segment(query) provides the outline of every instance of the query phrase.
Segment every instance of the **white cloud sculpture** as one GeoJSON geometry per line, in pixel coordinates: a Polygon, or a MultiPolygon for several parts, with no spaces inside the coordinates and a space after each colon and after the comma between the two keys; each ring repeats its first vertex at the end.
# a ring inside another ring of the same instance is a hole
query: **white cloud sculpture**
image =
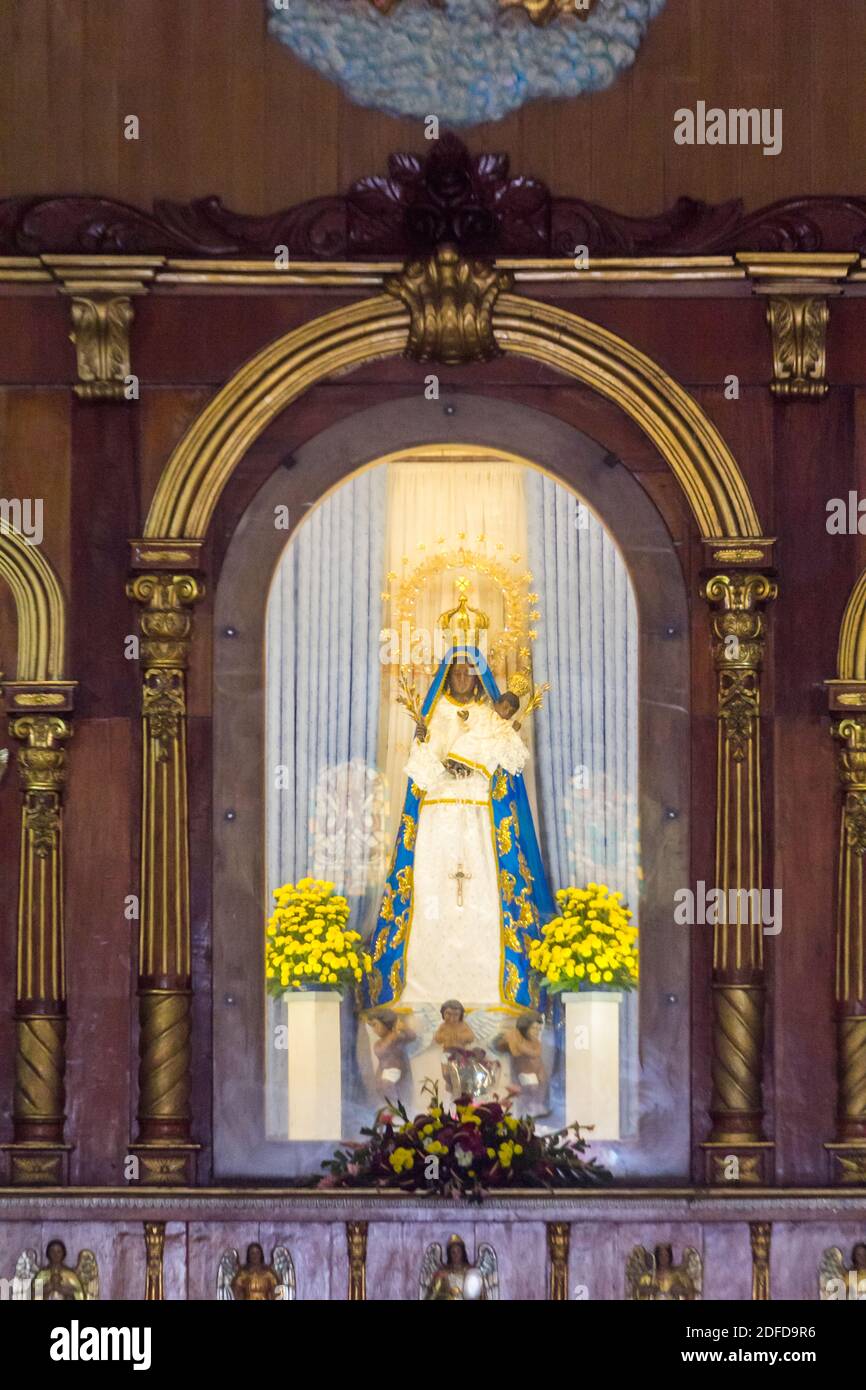
{"type": "Polygon", "coordinates": [[[663,9],[666,0],[600,0],[586,21],[560,15],[545,27],[535,27],[523,9],[502,10],[497,0],[403,0],[385,16],[366,0],[266,0],[270,12],[269,31],[321,74],[337,82],[356,103],[397,116],[437,116],[444,126],[460,128],[501,118],[531,99],[568,97],[609,87],[621,70],[632,64],[650,21],[663,9]]]}

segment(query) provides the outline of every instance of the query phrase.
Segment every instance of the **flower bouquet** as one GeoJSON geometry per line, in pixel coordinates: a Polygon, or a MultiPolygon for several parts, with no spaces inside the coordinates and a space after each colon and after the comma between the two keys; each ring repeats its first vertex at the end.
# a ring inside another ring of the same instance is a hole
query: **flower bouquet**
{"type": "Polygon", "coordinates": [[[274,892],[276,907],[266,925],[266,986],[269,993],[278,997],[293,990],[316,988],[341,991],[361,981],[363,968],[369,968],[369,958],[358,952],[361,934],[347,928],[350,911],[346,898],[334,893],[334,883],[305,877],[296,884],[288,883],[274,892]]]}
{"type": "Polygon", "coordinates": [[[371,1129],[362,1129],[366,1142],[346,1145],[321,1165],[328,1170],[318,1186],[374,1187],[479,1199],[484,1189],[581,1187],[598,1186],[611,1182],[613,1176],[593,1159],[584,1158],[586,1145],[576,1124],[547,1136],[537,1135],[533,1118],[512,1116],[509,1103],[475,1102],[464,1096],[449,1105],[440,1101],[436,1084],[427,1084],[430,1101],[427,1110],[411,1119],[403,1105],[389,1106],[379,1112],[371,1129]]]}
{"type": "Polygon", "coordinates": [[[541,927],[541,938],[530,946],[529,962],[542,976],[550,993],[585,989],[628,991],[636,988],[638,977],[637,929],[630,925],[632,914],[625,906],[620,892],[610,892],[605,884],[589,883],[585,888],[569,887],[555,894],[561,913],[541,927]]]}

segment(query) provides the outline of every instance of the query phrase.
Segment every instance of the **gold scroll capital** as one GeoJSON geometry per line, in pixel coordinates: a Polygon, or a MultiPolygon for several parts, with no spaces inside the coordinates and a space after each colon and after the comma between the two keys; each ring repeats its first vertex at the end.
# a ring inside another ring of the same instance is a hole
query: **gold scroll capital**
{"type": "Polygon", "coordinates": [[[866,718],[847,717],[834,724],[833,733],[840,743],[839,752],[839,775],[844,794],[843,818],[848,847],[855,855],[862,856],[866,853],[866,718]]]}
{"type": "Polygon", "coordinates": [[[44,861],[57,848],[60,824],[62,792],[66,776],[66,754],[62,744],[72,736],[70,720],[54,715],[29,714],[10,718],[9,733],[23,744],[18,754],[17,763],[24,793],[23,829],[37,858],[44,861]]]}
{"type": "Polygon", "coordinates": [[[75,294],[70,301],[72,328],[69,336],[76,349],[78,383],[73,387],[77,398],[89,401],[115,401],[124,399],[127,381],[131,374],[130,330],[134,316],[132,300],[128,295],[87,295],[75,294]]]}
{"type": "Polygon", "coordinates": [[[702,592],[712,609],[713,657],[719,677],[718,712],[726,733],[732,759],[737,763],[745,761],[759,707],[759,675],[763,658],[764,632],[763,605],[777,596],[778,587],[775,581],[764,574],[746,571],[718,573],[704,581],[702,592]]]}
{"type": "Polygon", "coordinates": [[[142,606],[140,621],[142,635],[141,657],[144,666],[186,669],[192,623],[191,607],[205,596],[205,586],[197,576],[187,573],[149,572],[136,575],[127,585],[127,595],[142,606]]]}
{"type": "Polygon", "coordinates": [[[826,347],[829,306],[826,297],[813,295],[773,295],[767,301],[766,314],[772,342],[773,376],[770,388],[773,395],[780,400],[819,400],[827,394],[828,384],[826,377],[826,347]]]}
{"type": "Polygon", "coordinates": [[[194,575],[162,572],[139,574],[127,584],[127,595],[141,605],[141,658],[144,671],[142,689],[142,712],[147,732],[153,743],[157,761],[163,763],[169,761],[172,745],[177,742],[186,706],[184,673],[188,663],[192,626],[192,606],[204,597],[204,584],[194,575]]]}
{"type": "Polygon", "coordinates": [[[75,347],[78,382],[73,389],[79,399],[92,402],[124,400],[131,371],[130,331],[134,316],[133,297],[144,294],[163,263],[163,257],[61,255],[47,255],[41,260],[58,283],[59,293],[69,298],[72,329],[69,336],[75,347]]]}
{"type": "Polygon", "coordinates": [[[431,257],[407,263],[399,274],[387,276],[383,282],[386,292],[401,300],[411,314],[406,356],[414,360],[456,365],[488,360],[501,354],[493,332],[492,315],[497,296],[513,286],[513,273],[501,271],[484,261],[464,258],[454,246],[444,245],[431,257]]]}

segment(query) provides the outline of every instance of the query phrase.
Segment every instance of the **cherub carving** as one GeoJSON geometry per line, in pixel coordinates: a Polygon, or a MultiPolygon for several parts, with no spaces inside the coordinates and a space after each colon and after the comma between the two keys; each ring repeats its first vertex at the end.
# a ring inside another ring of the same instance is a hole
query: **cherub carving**
{"type": "Polygon", "coordinates": [[[819,1293],[819,1301],[866,1300],[866,1243],[859,1242],[852,1248],[852,1264],[850,1268],[845,1263],[842,1251],[838,1246],[824,1249],[818,1271],[819,1293]]]}
{"type": "Polygon", "coordinates": [[[683,1259],[679,1265],[674,1264],[671,1244],[658,1244],[651,1255],[643,1246],[634,1247],[626,1262],[626,1298],[633,1301],[695,1301],[700,1299],[702,1290],[702,1262],[699,1254],[692,1246],[683,1249],[683,1259]]]}
{"type": "Polygon", "coordinates": [[[77,1264],[74,1270],[65,1264],[67,1252],[63,1242],[57,1239],[49,1241],[46,1250],[46,1264],[40,1268],[36,1250],[24,1249],[18,1259],[12,1284],[12,1298],[18,1300],[83,1301],[99,1299],[99,1275],[97,1261],[92,1251],[85,1249],[79,1253],[77,1264]]]}
{"type": "Polygon", "coordinates": [[[420,1301],[496,1301],[499,1297],[498,1263],[495,1251],[488,1243],[478,1246],[477,1264],[470,1264],[463,1238],[455,1234],[447,1241],[447,1253],[444,1259],[441,1246],[437,1241],[426,1248],[420,1279],[420,1301]]]}
{"type": "Polygon", "coordinates": [[[217,1278],[217,1296],[218,1300],[243,1301],[294,1301],[296,1289],[295,1269],[288,1248],[284,1245],[277,1245],[273,1251],[270,1264],[266,1264],[262,1245],[252,1242],[247,1249],[246,1263],[241,1265],[238,1251],[234,1248],[224,1251],[219,1263],[217,1278]]]}

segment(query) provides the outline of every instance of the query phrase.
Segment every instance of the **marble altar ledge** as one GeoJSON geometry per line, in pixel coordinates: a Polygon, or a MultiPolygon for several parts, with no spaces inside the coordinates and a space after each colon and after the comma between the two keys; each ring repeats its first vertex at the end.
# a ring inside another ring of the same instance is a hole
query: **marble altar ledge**
{"type": "Polygon", "coordinates": [[[618,1188],[589,1192],[554,1192],[520,1191],[486,1196],[480,1204],[411,1194],[377,1193],[356,1190],[318,1191],[287,1188],[177,1188],[169,1191],[109,1188],[17,1188],[0,1188],[0,1223],[16,1220],[106,1220],[227,1221],[257,1219],[303,1221],[441,1222],[454,1220],[459,1213],[475,1222],[528,1221],[534,1220],[578,1222],[649,1220],[718,1222],[767,1221],[825,1221],[831,1218],[861,1219],[866,1204],[866,1188],[760,1188],[729,1190],[714,1188],[618,1188]]]}

